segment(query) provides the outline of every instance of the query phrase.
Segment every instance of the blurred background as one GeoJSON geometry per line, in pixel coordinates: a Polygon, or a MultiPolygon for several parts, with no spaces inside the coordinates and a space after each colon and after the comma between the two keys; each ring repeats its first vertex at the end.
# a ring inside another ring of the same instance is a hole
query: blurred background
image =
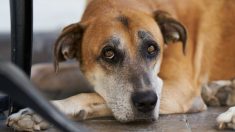
{"type": "MultiPolygon", "coordinates": [[[[41,62],[50,62],[52,59],[52,48],[56,38],[62,29],[64,27],[72,23],[80,21],[86,5],[86,0],[34,0],[34,17],[33,22],[34,20],[33,47],[33,56],[32,60],[33,64],[41,62]]],[[[0,58],[4,60],[10,60],[10,42],[11,44],[10,37],[10,9],[9,0],[1,0],[0,3],[0,58]]]]}
{"type": "MultiPolygon", "coordinates": [[[[53,55],[52,57],[53,46],[56,39],[64,27],[73,23],[79,22],[85,9],[88,0],[33,0],[33,49],[32,62],[33,64],[44,63],[52,63],[53,55]]],[[[60,76],[55,79],[54,80],[54,76],[49,76],[46,74],[55,75],[56,77],[52,64],[51,67],[51,73],[44,73],[40,71],[40,73],[32,68],[32,75],[36,71],[37,74],[41,74],[41,78],[39,77],[35,79],[31,78],[32,82],[36,85],[39,90],[48,95],[45,95],[53,99],[62,98],[67,97],[76,93],[86,91],[86,90],[77,89],[81,87],[86,88],[88,84],[81,74],[76,62],[76,67],[72,68],[72,76],[78,76],[73,79],[68,79],[63,81],[65,85],[57,85],[57,83],[51,84],[51,82],[57,82],[62,80],[56,80],[57,78],[61,78],[60,76]],[[68,88],[64,93],[64,87],[68,88]]],[[[0,60],[11,61],[11,51],[10,24],[10,5],[9,0],[0,0],[0,60]]],[[[71,75],[66,73],[61,76],[66,76],[71,75]]]]}

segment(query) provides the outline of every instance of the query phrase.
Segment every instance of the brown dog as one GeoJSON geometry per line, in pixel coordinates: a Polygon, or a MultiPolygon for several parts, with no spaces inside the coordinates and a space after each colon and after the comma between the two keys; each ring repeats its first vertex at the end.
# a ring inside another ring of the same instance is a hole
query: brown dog
{"type": "MultiPolygon", "coordinates": [[[[53,101],[54,104],[62,111],[71,117],[77,119],[85,119],[89,118],[113,115],[117,120],[124,122],[139,120],[150,120],[157,119],[159,114],[159,108],[161,114],[196,112],[206,110],[206,106],[201,97],[201,86],[211,81],[222,80],[226,80],[235,77],[235,45],[233,44],[235,41],[235,17],[232,16],[235,11],[235,0],[223,0],[184,0],[178,1],[170,0],[164,1],[158,0],[95,0],[90,2],[81,21],[65,28],[55,44],[55,67],[58,71],[59,62],[69,59],[77,59],[80,64],[81,71],[93,87],[96,93],[84,94],[80,94],[64,100],[53,101]],[[162,79],[164,84],[162,89],[162,79]]],[[[26,128],[34,129],[36,127],[26,127],[27,123],[19,125],[26,117],[24,109],[16,115],[8,119],[8,125],[23,130],[26,128]]],[[[42,129],[39,124],[35,123],[38,129],[42,129]]],[[[33,118],[30,119],[35,122],[33,118]]]]}

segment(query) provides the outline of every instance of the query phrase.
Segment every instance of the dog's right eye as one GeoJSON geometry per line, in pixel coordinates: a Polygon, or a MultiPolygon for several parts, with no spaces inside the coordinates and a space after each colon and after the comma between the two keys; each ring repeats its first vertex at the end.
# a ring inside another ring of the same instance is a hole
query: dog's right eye
{"type": "Polygon", "coordinates": [[[107,46],[103,48],[101,54],[102,61],[103,60],[106,62],[113,64],[120,63],[123,59],[123,55],[122,51],[121,51],[118,49],[112,46],[107,46]]]}
{"type": "Polygon", "coordinates": [[[108,59],[112,59],[114,56],[115,55],[113,50],[109,50],[104,52],[104,57],[108,59]]]}
{"type": "Polygon", "coordinates": [[[111,47],[105,47],[102,52],[103,56],[103,58],[108,59],[110,60],[114,58],[115,54],[115,52],[113,48],[111,47]]]}

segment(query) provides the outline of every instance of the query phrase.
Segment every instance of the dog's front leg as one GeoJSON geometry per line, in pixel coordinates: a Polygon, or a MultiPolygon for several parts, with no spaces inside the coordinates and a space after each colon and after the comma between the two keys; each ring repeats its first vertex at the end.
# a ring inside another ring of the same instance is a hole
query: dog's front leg
{"type": "MultiPolygon", "coordinates": [[[[112,114],[111,110],[107,107],[106,103],[103,99],[102,97],[95,93],[83,93],[61,100],[51,101],[59,110],[70,118],[74,120],[82,120],[99,117],[112,116],[112,114]]],[[[35,131],[48,129],[50,126],[48,123],[37,115],[31,110],[27,108],[21,110],[17,113],[13,114],[8,118],[7,123],[8,126],[14,128],[15,130],[22,131],[35,131]]]]}
{"type": "Polygon", "coordinates": [[[112,114],[111,110],[107,107],[106,102],[102,99],[104,98],[100,97],[97,93],[82,93],[68,98],[63,100],[59,100],[53,101],[52,102],[60,111],[69,117],[75,120],[83,120],[93,118],[108,116],[112,116],[112,114]]]}
{"type": "Polygon", "coordinates": [[[161,98],[160,109],[160,114],[166,114],[185,113],[190,113],[203,111],[207,108],[202,99],[200,95],[200,89],[189,83],[193,81],[189,80],[181,78],[182,79],[174,80],[165,80],[161,98]]]}

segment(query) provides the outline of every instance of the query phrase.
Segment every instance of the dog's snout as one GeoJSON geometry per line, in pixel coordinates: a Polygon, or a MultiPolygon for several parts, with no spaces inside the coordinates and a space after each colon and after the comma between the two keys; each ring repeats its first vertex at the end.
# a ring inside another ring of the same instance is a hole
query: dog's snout
{"type": "Polygon", "coordinates": [[[157,102],[158,98],[155,92],[151,91],[146,91],[144,92],[137,92],[132,95],[132,100],[135,107],[138,111],[145,113],[150,112],[154,109],[157,102]]]}

